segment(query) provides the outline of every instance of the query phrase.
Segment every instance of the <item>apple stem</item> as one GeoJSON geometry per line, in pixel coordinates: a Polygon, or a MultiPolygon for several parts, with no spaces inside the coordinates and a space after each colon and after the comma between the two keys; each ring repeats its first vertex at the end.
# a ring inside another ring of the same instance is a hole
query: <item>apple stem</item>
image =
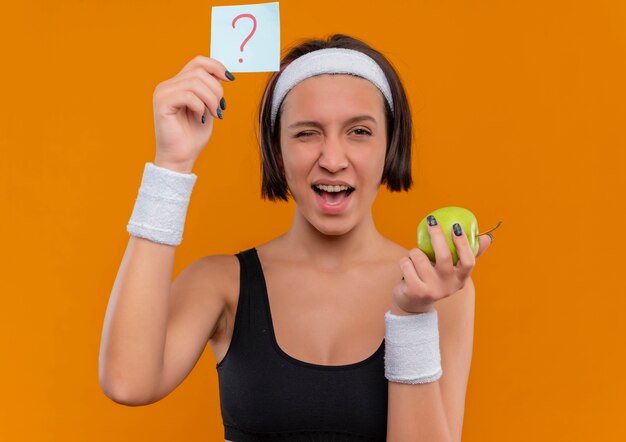
{"type": "Polygon", "coordinates": [[[478,236],[484,235],[498,228],[502,222],[501,219],[496,226],[487,231],[482,233],[478,233],[477,237],[478,236]]]}

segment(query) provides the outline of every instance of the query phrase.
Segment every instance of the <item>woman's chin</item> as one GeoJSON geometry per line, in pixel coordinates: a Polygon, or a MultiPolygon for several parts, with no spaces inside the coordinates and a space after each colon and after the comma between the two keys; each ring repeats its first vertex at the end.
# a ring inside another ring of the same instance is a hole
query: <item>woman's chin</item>
{"type": "Polygon", "coordinates": [[[313,228],[314,228],[321,234],[327,236],[341,236],[346,234],[350,232],[354,227],[354,226],[348,223],[337,220],[328,220],[325,222],[315,222],[311,223],[313,228]]]}
{"type": "Polygon", "coordinates": [[[319,234],[330,237],[338,237],[349,233],[358,225],[358,219],[355,219],[355,214],[344,213],[341,215],[331,215],[320,213],[316,209],[308,211],[304,210],[299,211],[303,221],[308,224],[313,231],[317,231],[319,234]]]}

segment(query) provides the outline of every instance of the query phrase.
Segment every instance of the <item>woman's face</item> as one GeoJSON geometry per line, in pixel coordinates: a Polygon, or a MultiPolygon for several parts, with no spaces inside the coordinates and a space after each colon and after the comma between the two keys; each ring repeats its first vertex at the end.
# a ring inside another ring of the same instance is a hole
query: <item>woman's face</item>
{"type": "Polygon", "coordinates": [[[329,235],[340,235],[348,232],[365,219],[371,217],[371,207],[380,187],[386,152],[386,122],[384,110],[384,97],[376,87],[367,80],[349,75],[330,75],[326,74],[309,78],[296,85],[287,95],[282,105],[281,124],[281,148],[287,184],[296,202],[298,213],[322,233],[329,235]]]}

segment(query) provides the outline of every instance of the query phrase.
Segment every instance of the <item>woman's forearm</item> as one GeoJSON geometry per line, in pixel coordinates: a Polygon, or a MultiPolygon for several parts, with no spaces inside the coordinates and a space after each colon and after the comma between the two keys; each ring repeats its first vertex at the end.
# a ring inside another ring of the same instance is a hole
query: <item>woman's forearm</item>
{"type": "Polygon", "coordinates": [[[439,381],[420,384],[405,384],[389,381],[388,386],[388,409],[387,442],[451,442],[452,440],[445,413],[439,381]]]}
{"type": "MultiPolygon", "coordinates": [[[[387,442],[452,442],[452,437],[445,411],[439,381],[417,384],[408,384],[390,381],[388,383],[388,409],[387,442]]],[[[390,312],[395,315],[406,315],[411,314],[404,311],[393,302],[390,312]]]]}

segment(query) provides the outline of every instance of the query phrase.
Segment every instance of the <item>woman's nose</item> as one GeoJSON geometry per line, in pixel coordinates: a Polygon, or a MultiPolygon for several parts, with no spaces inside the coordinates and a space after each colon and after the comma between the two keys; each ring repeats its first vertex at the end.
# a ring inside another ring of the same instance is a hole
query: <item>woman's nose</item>
{"type": "Polygon", "coordinates": [[[340,141],[327,138],[322,145],[322,146],[318,163],[321,167],[332,173],[335,173],[348,167],[348,160],[343,146],[340,141]]]}

